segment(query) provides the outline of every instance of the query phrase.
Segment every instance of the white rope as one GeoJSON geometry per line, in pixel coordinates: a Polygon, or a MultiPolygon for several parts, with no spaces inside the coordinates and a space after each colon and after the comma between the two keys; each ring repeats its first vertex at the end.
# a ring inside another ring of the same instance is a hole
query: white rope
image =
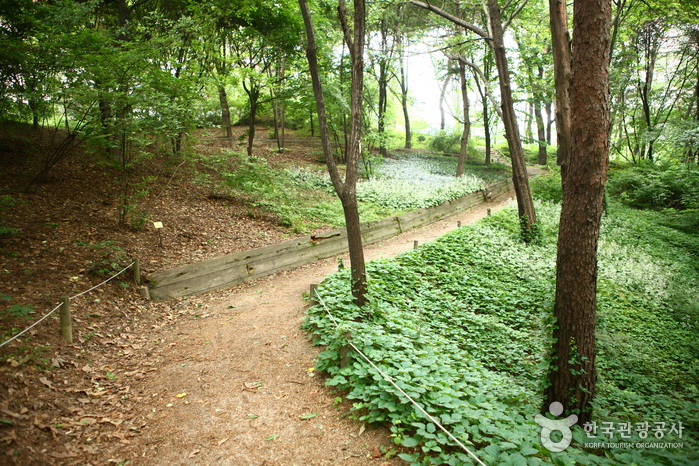
{"type": "Polygon", "coordinates": [[[41,322],[52,314],[58,309],[60,308],[62,304],[60,304],[39,320],[24,330],[8,340],[1,344],[0,343],[0,348],[4,346],[22,335],[41,322]]]}
{"type": "Polygon", "coordinates": [[[120,275],[135,264],[135,261],[131,261],[133,262],[127,266],[119,272],[97,285],[83,292],[69,298],[71,300],[73,299],[81,296],[88,293],[93,290],[99,287],[120,275]]]}
{"type": "MultiPolygon", "coordinates": [[[[51,315],[63,305],[61,304],[55,307],[55,308],[29,327],[25,329],[8,340],[0,344],[0,348],[11,342],[19,337],[44,320],[51,315]]],[[[103,285],[116,277],[120,275],[135,264],[135,261],[131,261],[133,262],[119,272],[97,285],[83,292],[69,298],[69,300],[79,297],[103,285]]]]}
{"type": "MultiPolygon", "coordinates": [[[[379,368],[360,350],[354,345],[351,341],[347,340],[349,345],[376,370],[384,379],[390,383],[426,417],[435,425],[440,429],[456,443],[481,466],[487,466],[460,441],[444,427],[431,415],[427,412],[401,388],[386,374],[379,368]]],[[[340,326],[316,290],[316,296],[336,326],[336,328],[340,326]]]]}

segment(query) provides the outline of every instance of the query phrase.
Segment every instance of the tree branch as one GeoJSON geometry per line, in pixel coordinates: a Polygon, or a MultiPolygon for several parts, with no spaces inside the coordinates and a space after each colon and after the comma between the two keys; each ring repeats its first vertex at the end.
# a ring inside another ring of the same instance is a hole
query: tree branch
{"type": "Polygon", "coordinates": [[[512,14],[505,22],[503,25],[503,30],[506,30],[512,21],[522,10],[526,5],[528,2],[528,0],[524,0],[516,9],[512,14]]]}
{"type": "Polygon", "coordinates": [[[353,54],[353,45],[352,32],[347,19],[347,11],[346,6],[344,0],[339,0],[338,7],[338,13],[341,26],[343,33],[344,39],[347,45],[351,55],[353,54]]]}
{"type": "Polygon", "coordinates": [[[502,111],[500,107],[500,103],[496,100],[490,89],[489,82],[486,78],[482,70],[474,63],[468,60],[462,56],[456,56],[452,57],[449,57],[458,60],[468,66],[477,73],[479,77],[484,84],[484,89],[487,96],[493,104],[494,108],[501,120],[503,120],[503,116],[502,111]]]}
{"type": "Polygon", "coordinates": [[[490,39],[489,35],[486,31],[451,14],[443,10],[428,3],[426,3],[416,0],[408,0],[409,3],[432,12],[450,21],[455,24],[460,26],[475,33],[484,39],[490,39]]]}

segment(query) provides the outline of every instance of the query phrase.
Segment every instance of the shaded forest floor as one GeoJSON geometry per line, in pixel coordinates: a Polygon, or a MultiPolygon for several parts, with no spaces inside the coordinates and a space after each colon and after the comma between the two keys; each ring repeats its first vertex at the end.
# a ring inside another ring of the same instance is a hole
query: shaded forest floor
{"type": "MultiPolygon", "coordinates": [[[[393,464],[388,430],[367,428],[350,418],[348,403],[338,401],[311,369],[318,351],[312,347],[307,335],[298,329],[305,306],[300,294],[334,268],[330,260],[227,290],[185,299],[162,302],[146,301],[138,294],[129,272],[72,301],[74,345],[67,345],[60,337],[57,313],[0,350],[0,463],[31,464],[167,464],[191,462],[206,464],[393,464]]],[[[194,158],[155,156],[134,168],[136,177],[145,181],[138,204],[150,216],[136,228],[118,225],[118,173],[98,163],[85,151],[78,151],[55,167],[47,180],[28,193],[22,192],[44,149],[29,129],[8,127],[0,135],[0,189],[18,202],[4,212],[4,226],[16,229],[16,234],[0,238],[0,344],[54,308],[62,296],[73,296],[96,285],[138,257],[144,273],[278,242],[291,237],[277,218],[243,200],[219,193],[215,184],[200,182],[220,175],[194,158]],[[151,222],[160,220],[165,226],[158,235],[151,222]]],[[[254,149],[272,165],[320,165],[316,146],[297,146],[281,154],[271,150],[271,142],[254,149]]],[[[218,136],[218,130],[205,130],[192,150],[197,154],[216,152],[232,143],[218,136]]],[[[377,255],[397,246],[381,245],[370,249],[377,255]]],[[[413,239],[396,239],[403,249],[413,239]]],[[[447,230],[456,226],[452,224],[428,227],[447,230]]],[[[485,214],[485,206],[472,219],[485,214]]]]}

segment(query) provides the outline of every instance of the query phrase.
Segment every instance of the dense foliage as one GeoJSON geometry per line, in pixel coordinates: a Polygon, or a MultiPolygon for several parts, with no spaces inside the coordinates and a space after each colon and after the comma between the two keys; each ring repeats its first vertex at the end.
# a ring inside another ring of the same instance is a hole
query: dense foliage
{"type": "MultiPolygon", "coordinates": [[[[467,174],[459,178],[453,176],[456,166],[456,158],[415,154],[396,154],[376,162],[374,167],[375,177],[362,180],[357,186],[357,197],[359,204],[361,221],[369,221],[420,208],[431,207],[481,189],[488,184],[507,177],[509,172],[503,167],[485,167],[476,163],[467,166],[467,174]]],[[[279,217],[281,224],[300,232],[325,226],[340,227],[345,224],[340,202],[334,195],[334,190],[327,171],[302,167],[274,168],[263,159],[245,157],[236,153],[227,153],[216,160],[215,156],[208,162],[218,164],[219,170],[224,169],[225,186],[255,206],[265,208],[279,217]],[[236,162],[231,166],[231,159],[236,162]]]]}
{"type": "Polygon", "coordinates": [[[665,208],[686,209],[699,209],[699,170],[682,166],[650,164],[627,167],[611,171],[607,191],[611,195],[617,196],[624,204],[637,208],[661,209],[665,208]]]}
{"type": "MultiPolygon", "coordinates": [[[[327,383],[343,391],[364,422],[390,422],[397,445],[420,448],[400,456],[416,464],[467,464],[471,461],[353,351],[348,365],[340,367],[341,348],[346,344],[345,335],[420,404],[488,464],[571,464],[686,464],[696,460],[698,405],[699,374],[697,370],[699,310],[694,290],[699,289],[699,238],[682,227],[695,212],[683,212],[669,218],[650,212],[633,211],[614,204],[605,218],[600,248],[598,359],[600,379],[594,419],[600,427],[606,422],[623,423],[683,423],[682,439],[675,433],[650,441],[683,442],[680,449],[586,449],[584,442],[619,442],[598,432],[594,439],[576,425],[573,445],[562,453],[551,453],[542,446],[533,416],[539,411],[547,364],[546,349],[550,338],[558,206],[546,203],[538,205],[544,238],[543,244],[524,246],[519,240],[515,211],[507,210],[394,259],[371,263],[369,268],[371,303],[361,311],[349,303],[347,274],[342,271],[327,278],[318,292],[323,304],[310,308],[305,326],[326,349],[319,357],[318,368],[330,374],[327,383]],[[338,321],[337,328],[323,307],[326,306],[338,321]]],[[[644,441],[633,430],[634,442],[644,441]]]]}

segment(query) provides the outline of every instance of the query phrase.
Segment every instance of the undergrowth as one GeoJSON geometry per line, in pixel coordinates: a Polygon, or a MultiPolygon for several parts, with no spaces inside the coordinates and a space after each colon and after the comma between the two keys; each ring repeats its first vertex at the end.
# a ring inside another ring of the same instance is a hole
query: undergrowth
{"type": "MultiPolygon", "coordinates": [[[[410,210],[431,207],[481,189],[488,183],[507,177],[507,169],[469,166],[469,170],[477,174],[468,174],[459,178],[455,178],[456,159],[445,157],[410,154],[397,159],[385,159],[376,165],[377,177],[360,181],[357,186],[357,197],[361,220],[365,222],[403,213],[410,210]]],[[[280,225],[301,233],[315,228],[328,227],[339,228],[344,226],[344,214],[328,174],[324,169],[294,168],[277,168],[269,165],[265,159],[248,157],[232,153],[230,157],[235,161],[235,169],[224,172],[225,187],[232,190],[238,196],[244,198],[249,205],[274,213],[279,219],[280,225]]]]}
{"type": "Polygon", "coordinates": [[[325,279],[318,292],[323,304],[310,308],[304,325],[324,348],[316,367],[329,375],[326,383],[346,393],[362,422],[390,424],[395,443],[409,449],[400,456],[413,464],[471,464],[471,459],[375,372],[372,367],[352,351],[350,363],[340,368],[341,350],[349,333],[352,342],[487,464],[691,464],[698,459],[695,433],[699,427],[699,374],[696,364],[699,353],[696,291],[699,287],[696,234],[659,223],[663,219],[654,212],[637,212],[614,204],[605,218],[600,246],[598,352],[599,383],[593,420],[600,428],[594,436],[575,425],[572,446],[554,454],[541,445],[541,428],[533,421],[541,406],[552,326],[558,205],[539,202],[537,208],[543,239],[539,245],[523,245],[520,241],[515,209],[503,211],[476,225],[468,225],[396,258],[368,264],[370,303],[361,310],[352,305],[347,268],[325,279]],[[602,442],[681,442],[682,448],[599,448],[589,445],[602,442]],[[600,429],[609,423],[632,426],[630,439],[605,437],[600,429]],[[635,427],[646,421],[651,427],[645,439],[635,427]],[[656,422],[666,423],[662,439],[652,429],[656,422]],[[680,421],[684,427],[682,437],[668,429],[680,421]],[[326,305],[339,322],[338,328],[325,312],[326,305]]]}

